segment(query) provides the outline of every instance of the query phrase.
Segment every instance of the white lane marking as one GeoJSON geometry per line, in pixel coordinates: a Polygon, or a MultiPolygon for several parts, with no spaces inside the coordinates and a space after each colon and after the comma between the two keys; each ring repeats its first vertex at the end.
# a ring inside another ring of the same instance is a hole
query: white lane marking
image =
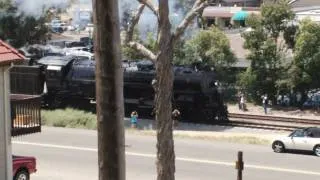
{"type": "MultiPolygon", "coordinates": [[[[30,142],[20,141],[12,141],[13,144],[27,145],[43,147],[50,148],[66,149],[71,150],[87,151],[92,152],[97,152],[97,149],[95,148],[78,147],[74,146],[57,145],[53,144],[47,144],[30,142]]],[[[309,171],[293,169],[281,168],[264,166],[256,165],[245,164],[244,167],[246,168],[264,170],[292,173],[298,174],[302,174],[320,176],[320,172],[309,171]]],[[[205,164],[217,165],[230,166],[234,167],[236,163],[219,161],[205,160],[191,158],[177,157],[176,156],[176,160],[180,161],[205,164]]],[[[145,157],[150,158],[156,158],[156,155],[152,154],[141,153],[131,152],[126,151],[126,155],[133,156],[145,157]]]]}
{"type": "Polygon", "coordinates": [[[95,148],[89,148],[81,147],[71,146],[59,145],[51,144],[37,143],[21,141],[12,141],[12,144],[29,145],[42,147],[53,148],[64,149],[75,150],[86,151],[90,151],[97,152],[97,149],[95,148]]]}

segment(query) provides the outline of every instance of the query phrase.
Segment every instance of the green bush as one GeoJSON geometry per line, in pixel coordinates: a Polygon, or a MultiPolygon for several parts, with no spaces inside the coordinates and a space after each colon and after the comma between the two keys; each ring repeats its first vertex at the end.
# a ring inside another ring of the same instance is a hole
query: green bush
{"type": "Polygon", "coordinates": [[[79,110],[71,109],[72,108],[67,108],[63,110],[52,110],[54,111],[46,110],[42,110],[41,114],[42,118],[42,121],[43,125],[51,126],[56,127],[80,128],[89,129],[97,129],[97,118],[95,114],[79,110]]]}

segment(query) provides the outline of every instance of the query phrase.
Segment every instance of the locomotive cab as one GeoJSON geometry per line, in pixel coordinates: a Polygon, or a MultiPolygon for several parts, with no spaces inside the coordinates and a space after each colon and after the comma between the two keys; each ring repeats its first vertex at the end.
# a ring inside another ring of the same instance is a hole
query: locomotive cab
{"type": "Polygon", "coordinates": [[[54,108],[60,106],[63,101],[63,99],[67,96],[66,81],[66,77],[69,72],[73,62],[77,59],[73,56],[47,56],[43,58],[42,58],[36,62],[39,65],[43,66],[43,70],[46,78],[45,79],[45,89],[46,93],[44,95],[44,99],[45,105],[48,105],[54,108]]]}
{"type": "Polygon", "coordinates": [[[67,57],[59,56],[47,56],[37,61],[37,64],[43,65],[46,77],[46,82],[48,90],[53,91],[63,90],[62,86],[65,79],[68,73],[73,62],[76,58],[72,56],[65,56],[67,57]]]}

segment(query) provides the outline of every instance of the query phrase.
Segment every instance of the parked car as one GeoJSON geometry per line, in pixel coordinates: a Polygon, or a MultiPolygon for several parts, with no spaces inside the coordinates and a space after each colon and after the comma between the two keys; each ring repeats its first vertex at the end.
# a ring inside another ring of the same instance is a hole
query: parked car
{"type": "Polygon", "coordinates": [[[320,156],[320,128],[318,127],[308,127],[306,128],[301,128],[297,129],[292,132],[287,136],[277,138],[273,140],[272,144],[272,148],[275,152],[279,153],[283,152],[287,150],[312,151],[316,156],[320,156]]]}
{"type": "Polygon", "coordinates": [[[88,32],[92,33],[94,30],[94,24],[87,24],[86,28],[85,29],[86,32],[88,32]]]}
{"type": "Polygon", "coordinates": [[[62,21],[58,19],[53,19],[55,20],[52,20],[50,25],[51,27],[51,31],[55,33],[62,33],[64,31],[65,25],[62,21]]]}
{"type": "Polygon", "coordinates": [[[76,27],[72,25],[68,25],[70,26],[67,26],[67,31],[75,31],[76,29],[76,27]]]}
{"type": "Polygon", "coordinates": [[[66,54],[66,56],[72,55],[73,56],[79,57],[80,58],[84,58],[94,61],[94,54],[91,53],[87,51],[81,50],[76,50],[70,49],[72,50],[67,50],[65,54],[66,54]]]}
{"type": "Polygon", "coordinates": [[[30,180],[30,174],[34,173],[37,171],[36,166],[36,159],[35,157],[17,156],[13,155],[12,157],[13,163],[13,180],[30,180]]]}

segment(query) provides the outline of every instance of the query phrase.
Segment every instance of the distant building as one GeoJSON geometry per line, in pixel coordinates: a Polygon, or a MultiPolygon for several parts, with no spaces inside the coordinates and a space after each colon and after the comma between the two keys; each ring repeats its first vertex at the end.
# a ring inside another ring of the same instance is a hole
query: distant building
{"type": "Polygon", "coordinates": [[[241,7],[235,6],[231,7],[223,6],[210,6],[206,8],[205,8],[203,12],[202,16],[206,21],[206,26],[209,26],[214,25],[220,28],[224,29],[228,29],[236,27],[237,28],[242,26],[243,28],[245,25],[245,19],[248,15],[253,14],[259,14],[259,8],[255,7],[241,7]]]}
{"type": "Polygon", "coordinates": [[[295,13],[297,22],[298,21],[300,21],[306,18],[310,18],[312,21],[320,23],[320,6],[312,6],[310,7],[302,7],[294,8],[293,10],[295,13]]]}
{"type": "Polygon", "coordinates": [[[261,4],[263,0],[213,0],[212,2],[216,3],[218,5],[220,4],[222,6],[233,6],[237,5],[235,6],[250,7],[259,7],[261,4]]]}
{"type": "Polygon", "coordinates": [[[303,7],[318,6],[320,6],[320,1],[318,0],[297,0],[293,2],[292,5],[294,8],[303,7]]]}
{"type": "Polygon", "coordinates": [[[318,22],[320,22],[320,0],[296,0],[296,1],[292,3],[293,11],[295,12],[296,16],[296,20],[299,21],[303,19],[308,17],[309,18],[313,21],[318,22]]]}
{"type": "Polygon", "coordinates": [[[76,24],[80,25],[85,26],[90,23],[92,23],[92,6],[89,4],[74,4],[67,10],[68,14],[72,19],[72,24],[76,24]]]}

